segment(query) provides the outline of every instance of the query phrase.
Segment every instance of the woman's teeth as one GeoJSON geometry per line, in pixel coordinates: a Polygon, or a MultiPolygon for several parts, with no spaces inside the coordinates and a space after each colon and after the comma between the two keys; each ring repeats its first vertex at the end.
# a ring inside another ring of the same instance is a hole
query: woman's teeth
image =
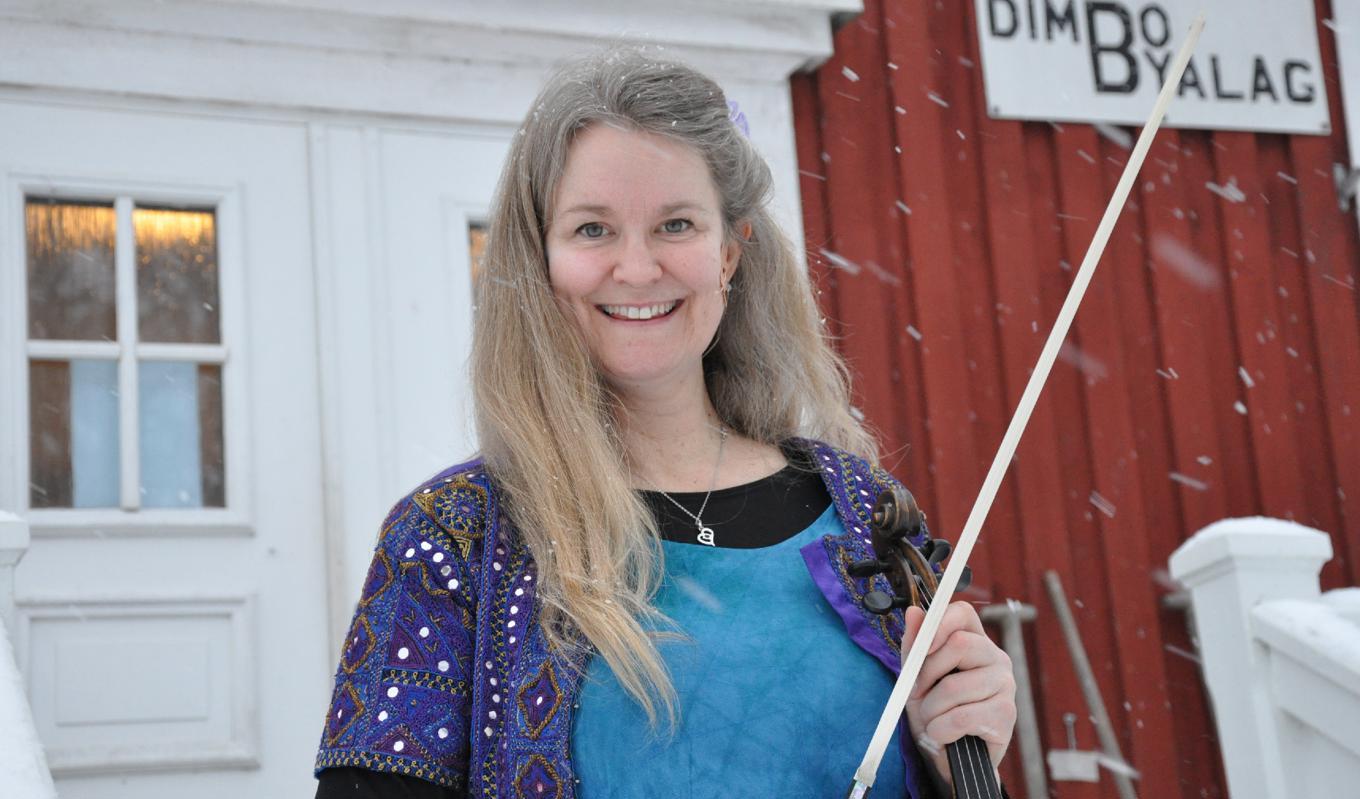
{"type": "Polygon", "coordinates": [[[634,320],[646,320],[669,314],[678,304],[677,300],[672,302],[639,307],[635,306],[624,306],[604,305],[598,306],[610,317],[634,320]]]}

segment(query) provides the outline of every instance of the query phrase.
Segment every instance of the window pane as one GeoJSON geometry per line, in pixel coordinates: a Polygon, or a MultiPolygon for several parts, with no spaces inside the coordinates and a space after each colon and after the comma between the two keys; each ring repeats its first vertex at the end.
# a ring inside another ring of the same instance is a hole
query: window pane
{"type": "Polygon", "coordinates": [[[480,273],[485,252],[487,235],[486,228],[482,224],[472,223],[469,227],[469,254],[472,280],[475,282],[480,273]]]}
{"type": "Polygon", "coordinates": [[[25,207],[29,337],[35,339],[90,340],[112,340],[116,339],[114,246],[116,229],[115,212],[110,204],[70,203],[28,198],[25,207]]]}
{"type": "Polygon", "coordinates": [[[225,507],[225,467],[224,452],[221,366],[203,364],[197,368],[199,411],[199,437],[201,450],[203,505],[207,507],[225,507]]]}
{"type": "Polygon", "coordinates": [[[139,365],[140,422],[141,504],[147,508],[223,507],[225,503],[220,366],[189,363],[146,361],[139,365]]]}
{"type": "Polygon", "coordinates": [[[117,365],[114,361],[79,360],[70,362],[34,361],[30,363],[30,506],[36,508],[105,508],[119,506],[119,457],[117,365]]]}
{"type": "Polygon", "coordinates": [[[218,278],[214,215],[213,211],[137,208],[133,214],[137,259],[139,339],[150,342],[215,343],[220,341],[218,278]]]}

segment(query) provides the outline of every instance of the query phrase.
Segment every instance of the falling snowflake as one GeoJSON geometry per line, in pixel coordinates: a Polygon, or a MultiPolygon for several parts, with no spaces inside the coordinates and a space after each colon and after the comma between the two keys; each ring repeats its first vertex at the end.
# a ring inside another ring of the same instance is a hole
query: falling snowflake
{"type": "Polygon", "coordinates": [[[1230,178],[1226,184],[1221,185],[1210,181],[1205,184],[1206,188],[1228,201],[1234,203],[1239,203],[1245,201],[1246,196],[1236,184],[1235,178],[1230,178]]]}
{"type": "Polygon", "coordinates": [[[1169,478],[1176,482],[1198,491],[1206,491],[1210,485],[1206,482],[1175,471],[1169,473],[1169,478]]]}

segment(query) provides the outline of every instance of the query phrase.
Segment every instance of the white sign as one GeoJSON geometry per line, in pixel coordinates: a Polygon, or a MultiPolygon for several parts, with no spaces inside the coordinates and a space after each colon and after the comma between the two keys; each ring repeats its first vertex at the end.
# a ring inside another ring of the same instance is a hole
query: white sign
{"type": "Polygon", "coordinates": [[[999,118],[1142,124],[1153,105],[1169,65],[1195,16],[1203,10],[1206,28],[1163,123],[1175,127],[1325,134],[1331,130],[1312,0],[974,0],[989,114],[999,118]]]}

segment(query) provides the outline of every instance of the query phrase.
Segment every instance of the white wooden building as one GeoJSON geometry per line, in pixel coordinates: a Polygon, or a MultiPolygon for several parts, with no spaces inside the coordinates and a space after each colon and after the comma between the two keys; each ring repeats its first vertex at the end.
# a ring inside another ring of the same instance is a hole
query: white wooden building
{"type": "Polygon", "coordinates": [[[418,0],[123,0],[102,3],[0,0],[0,508],[27,520],[32,541],[15,572],[10,637],[57,789],[62,797],[310,796],[311,768],[338,650],[381,519],[390,503],[425,475],[473,453],[464,366],[469,347],[472,254],[509,138],[549,68],[572,55],[620,41],[649,41],[717,76],[743,110],[778,179],[778,203],[790,230],[800,229],[788,75],[829,55],[834,17],[859,10],[858,0],[528,0],[512,3],[418,0]]]}

